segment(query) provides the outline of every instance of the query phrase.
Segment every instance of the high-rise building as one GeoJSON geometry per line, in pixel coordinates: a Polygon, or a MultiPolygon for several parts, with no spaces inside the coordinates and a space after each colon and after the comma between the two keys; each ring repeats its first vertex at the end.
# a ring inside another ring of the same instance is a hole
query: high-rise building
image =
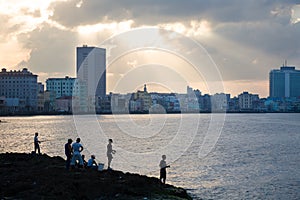
{"type": "Polygon", "coordinates": [[[76,70],[77,74],[77,78],[78,78],[86,83],[87,91],[88,89],[87,93],[89,97],[105,97],[106,93],[106,49],[95,47],[90,47],[86,45],[81,46],[83,47],[77,47],[76,58],[76,64],[77,68],[76,70]]]}
{"type": "Polygon", "coordinates": [[[14,107],[18,107],[19,110],[34,111],[37,107],[38,84],[37,79],[38,76],[33,74],[26,68],[21,71],[15,71],[17,70],[11,71],[7,71],[4,67],[0,73],[0,96],[5,97],[7,104],[13,102],[14,107]]]}
{"type": "Polygon", "coordinates": [[[286,97],[286,98],[293,97],[299,97],[300,95],[300,70],[296,70],[295,68],[296,67],[283,65],[280,69],[281,70],[275,69],[270,71],[269,76],[269,96],[272,97],[281,97],[279,98],[286,97]]]}
{"type": "Polygon", "coordinates": [[[54,91],[56,95],[56,98],[59,98],[65,96],[73,96],[73,92],[75,80],[75,78],[71,78],[67,76],[64,78],[48,78],[46,81],[46,85],[47,91],[54,91]]]}

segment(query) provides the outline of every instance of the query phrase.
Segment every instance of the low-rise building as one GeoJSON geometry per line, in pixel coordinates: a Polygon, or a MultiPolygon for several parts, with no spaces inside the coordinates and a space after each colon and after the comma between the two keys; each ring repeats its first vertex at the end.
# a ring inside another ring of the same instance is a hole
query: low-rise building
{"type": "Polygon", "coordinates": [[[259,96],[257,94],[253,94],[246,92],[244,92],[239,95],[238,95],[240,111],[253,111],[254,109],[255,101],[256,103],[259,99],[259,96]]]}
{"type": "Polygon", "coordinates": [[[0,96],[6,97],[6,102],[10,101],[7,99],[18,99],[17,112],[22,113],[31,113],[36,111],[37,107],[38,85],[37,78],[38,76],[32,73],[26,68],[17,71],[13,70],[7,71],[4,67],[0,73],[0,96]]]}
{"type": "Polygon", "coordinates": [[[228,109],[228,103],[230,99],[230,94],[218,93],[211,96],[211,108],[212,112],[226,112],[228,109]]]}
{"type": "Polygon", "coordinates": [[[55,91],[56,95],[56,98],[59,98],[65,96],[73,96],[74,85],[75,83],[75,78],[72,78],[67,76],[63,78],[48,78],[46,81],[46,90],[49,91],[55,91]]]}
{"type": "Polygon", "coordinates": [[[145,83],[144,88],[143,92],[138,90],[137,92],[133,93],[130,99],[129,106],[129,111],[134,113],[135,112],[141,113],[145,113],[149,112],[149,110],[152,105],[152,101],[151,96],[147,91],[147,88],[145,83]]]}
{"type": "Polygon", "coordinates": [[[63,97],[57,98],[56,101],[56,111],[62,113],[72,113],[72,105],[73,97],[71,96],[65,96],[63,97]]]}
{"type": "Polygon", "coordinates": [[[203,94],[205,95],[199,97],[198,100],[199,104],[200,112],[205,112],[203,113],[211,112],[212,109],[211,108],[212,105],[211,100],[211,95],[207,94],[203,94]]]}

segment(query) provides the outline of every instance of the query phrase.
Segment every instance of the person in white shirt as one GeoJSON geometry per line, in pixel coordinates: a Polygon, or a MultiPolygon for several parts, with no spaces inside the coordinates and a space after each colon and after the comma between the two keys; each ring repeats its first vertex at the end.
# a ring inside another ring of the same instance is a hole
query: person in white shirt
{"type": "Polygon", "coordinates": [[[95,160],[95,155],[91,155],[91,157],[88,161],[87,166],[88,169],[97,169],[98,166],[95,160]]]}
{"type": "Polygon", "coordinates": [[[109,171],[111,168],[110,165],[111,167],[111,162],[113,158],[112,153],[113,155],[116,151],[112,149],[112,146],[113,140],[111,139],[108,140],[109,144],[107,146],[107,153],[108,163],[108,167],[109,171]]]}
{"type": "Polygon", "coordinates": [[[166,168],[169,168],[170,166],[166,164],[166,155],[162,155],[162,160],[161,160],[159,165],[160,169],[160,180],[164,185],[166,181],[166,168]]]}
{"type": "Polygon", "coordinates": [[[72,146],[73,154],[72,159],[70,164],[73,169],[75,166],[75,162],[78,161],[79,163],[79,168],[83,168],[83,161],[82,157],[80,153],[83,151],[83,147],[80,143],[80,138],[77,138],[76,141],[76,143],[73,143],[72,146]]]}

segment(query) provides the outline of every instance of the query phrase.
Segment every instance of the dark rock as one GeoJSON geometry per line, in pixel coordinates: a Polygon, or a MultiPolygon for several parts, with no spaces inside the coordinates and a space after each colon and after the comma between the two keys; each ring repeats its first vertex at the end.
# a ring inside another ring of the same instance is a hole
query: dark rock
{"type": "Polygon", "coordinates": [[[75,169],[71,171],[66,171],[65,167],[65,160],[60,157],[50,157],[46,154],[40,155],[36,155],[20,153],[6,153],[0,155],[0,199],[104,199],[191,199],[183,188],[180,188],[169,185],[164,185],[160,183],[159,179],[130,173],[124,173],[120,171],[110,170],[97,171],[95,170],[75,169]]]}

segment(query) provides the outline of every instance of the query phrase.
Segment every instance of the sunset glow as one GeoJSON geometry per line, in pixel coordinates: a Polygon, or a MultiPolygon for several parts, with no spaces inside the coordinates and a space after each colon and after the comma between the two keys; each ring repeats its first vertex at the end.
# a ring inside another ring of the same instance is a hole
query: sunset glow
{"type": "MultiPolygon", "coordinates": [[[[146,28],[153,27],[173,31],[194,40],[203,46],[217,65],[221,74],[227,85],[227,91],[236,94],[240,93],[234,87],[241,80],[249,80],[241,84],[250,90],[257,82],[266,83],[269,71],[280,66],[285,58],[293,66],[300,66],[299,53],[299,46],[297,38],[299,32],[300,6],[283,2],[276,4],[251,4],[253,12],[246,8],[241,4],[227,4],[223,10],[221,5],[216,5],[209,8],[195,4],[196,9],[184,10],[184,6],[179,3],[168,5],[169,11],[159,10],[165,6],[165,1],[158,5],[154,3],[145,5],[152,11],[143,8],[142,3],[129,5],[119,1],[119,5],[103,1],[43,0],[14,0],[8,1],[0,0],[0,15],[2,28],[0,32],[0,49],[1,53],[0,64],[10,69],[17,69],[25,65],[33,71],[43,74],[40,78],[43,83],[47,74],[67,74],[74,77],[74,48],[83,44],[97,46],[110,37],[138,28],[146,28]],[[65,58],[59,63],[46,55],[52,55],[59,52],[65,58]],[[41,66],[41,63],[46,63],[50,67],[41,66]],[[59,71],[60,66],[64,66],[64,71],[59,71]],[[54,52],[49,52],[50,45],[54,52]],[[288,35],[281,35],[284,31],[288,35]],[[44,58],[43,62],[37,58],[44,58]],[[50,41],[52,37],[56,42],[50,41]],[[104,8],[111,5],[111,8],[104,8]]],[[[268,95],[268,88],[265,83],[252,89],[263,96],[268,95]]],[[[136,37],[149,37],[144,34],[136,37]]],[[[155,55],[159,58],[163,55],[155,55]]]]}

